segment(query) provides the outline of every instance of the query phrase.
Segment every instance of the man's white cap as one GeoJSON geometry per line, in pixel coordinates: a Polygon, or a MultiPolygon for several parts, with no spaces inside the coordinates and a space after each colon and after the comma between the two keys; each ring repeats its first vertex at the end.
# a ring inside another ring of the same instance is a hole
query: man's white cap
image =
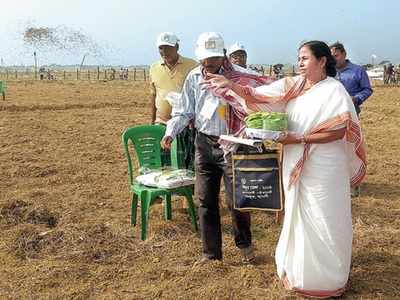
{"type": "Polygon", "coordinates": [[[240,50],[246,52],[247,52],[245,47],[242,43],[238,42],[235,43],[229,47],[229,48],[227,52],[228,56],[229,56],[233,53],[240,50]]]}
{"type": "Polygon", "coordinates": [[[173,46],[174,47],[179,41],[178,37],[173,33],[171,32],[162,32],[157,38],[157,47],[164,45],[171,46],[173,46]]]}
{"type": "Polygon", "coordinates": [[[224,51],[224,43],[223,39],[219,33],[213,32],[205,32],[200,35],[197,41],[196,47],[195,54],[198,60],[203,60],[207,58],[214,57],[221,57],[225,56],[224,51]]]}

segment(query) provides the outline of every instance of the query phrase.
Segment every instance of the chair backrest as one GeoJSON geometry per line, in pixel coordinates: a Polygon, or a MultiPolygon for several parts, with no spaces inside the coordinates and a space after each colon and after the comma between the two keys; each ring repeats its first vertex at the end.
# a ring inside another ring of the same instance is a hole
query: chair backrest
{"type": "Polygon", "coordinates": [[[165,127],[160,125],[141,125],[133,127],[127,128],[122,135],[122,140],[124,147],[125,154],[128,161],[128,172],[130,183],[131,185],[133,182],[133,177],[132,162],[131,157],[129,151],[129,142],[130,140],[135,150],[135,151],[140,167],[145,167],[151,169],[156,169],[161,167],[161,149],[160,142],[165,132],[165,127]]]}

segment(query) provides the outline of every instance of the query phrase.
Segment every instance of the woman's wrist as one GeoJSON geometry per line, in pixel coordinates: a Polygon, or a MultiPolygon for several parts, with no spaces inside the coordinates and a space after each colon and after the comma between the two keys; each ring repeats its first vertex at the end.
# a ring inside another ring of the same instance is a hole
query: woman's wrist
{"type": "Polygon", "coordinates": [[[304,134],[303,133],[300,137],[299,142],[301,144],[307,144],[308,142],[307,136],[304,134]]]}

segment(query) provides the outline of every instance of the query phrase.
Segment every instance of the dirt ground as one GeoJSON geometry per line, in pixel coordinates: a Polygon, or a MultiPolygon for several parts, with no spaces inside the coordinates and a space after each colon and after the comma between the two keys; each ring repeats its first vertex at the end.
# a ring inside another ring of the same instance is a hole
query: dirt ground
{"type": "MultiPolygon", "coordinates": [[[[201,256],[199,235],[192,231],[187,213],[181,206],[181,198],[174,201],[173,221],[165,221],[162,216],[162,204],[155,204],[151,209],[149,238],[143,243],[140,239],[140,224],[134,228],[130,225],[129,193],[126,162],[121,144],[121,133],[127,127],[148,122],[150,118],[149,96],[147,82],[54,82],[9,81],[6,101],[0,101],[0,265],[0,299],[282,299],[296,299],[296,295],[286,292],[277,277],[273,256],[280,229],[271,213],[254,213],[252,228],[258,256],[255,265],[245,266],[240,263],[239,254],[230,236],[231,225],[224,205],[223,210],[224,260],[202,267],[192,265],[201,256]]],[[[362,122],[368,150],[368,175],[362,186],[361,197],[353,199],[354,246],[351,275],[345,299],[400,299],[400,128],[400,88],[376,86],[374,95],[367,102],[362,113],[362,122]]]]}

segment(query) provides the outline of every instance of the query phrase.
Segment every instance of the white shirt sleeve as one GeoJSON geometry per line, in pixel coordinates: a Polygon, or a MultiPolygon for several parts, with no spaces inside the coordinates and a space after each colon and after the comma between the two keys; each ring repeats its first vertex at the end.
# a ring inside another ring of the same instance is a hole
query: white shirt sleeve
{"type": "Polygon", "coordinates": [[[189,74],[186,79],[184,83],[181,96],[179,100],[174,108],[172,112],[172,118],[167,122],[167,126],[165,136],[169,136],[175,138],[189,123],[194,117],[195,106],[194,87],[193,77],[189,74]]]}
{"type": "Polygon", "coordinates": [[[261,76],[262,76],[262,74],[250,69],[244,68],[238,65],[233,64],[233,68],[237,71],[248,74],[252,75],[261,76]]]}

